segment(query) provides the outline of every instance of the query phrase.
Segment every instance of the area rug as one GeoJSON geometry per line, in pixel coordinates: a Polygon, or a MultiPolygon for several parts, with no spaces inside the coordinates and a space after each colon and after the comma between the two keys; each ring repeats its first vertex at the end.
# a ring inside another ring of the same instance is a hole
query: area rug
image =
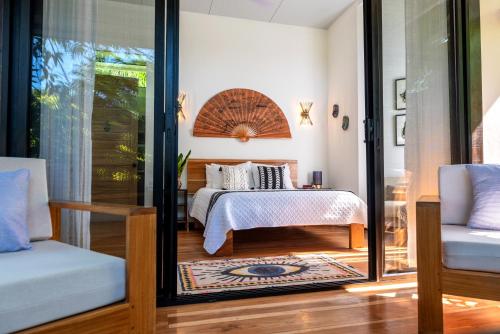
{"type": "Polygon", "coordinates": [[[301,255],[270,257],[210,260],[182,262],[178,263],[178,293],[182,295],[202,294],[228,291],[264,288],[295,285],[336,282],[351,279],[362,279],[367,277],[365,274],[348,265],[338,261],[326,254],[308,254],[301,255]]]}

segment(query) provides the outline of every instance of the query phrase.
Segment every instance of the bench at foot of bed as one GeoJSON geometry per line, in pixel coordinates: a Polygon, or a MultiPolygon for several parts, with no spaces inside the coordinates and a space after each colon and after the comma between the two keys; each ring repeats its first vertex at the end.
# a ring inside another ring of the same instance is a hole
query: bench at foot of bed
{"type": "MultiPolygon", "coordinates": [[[[354,248],[363,248],[364,246],[365,235],[364,234],[364,224],[349,224],[349,248],[353,249],[354,248]]],[[[226,235],[226,240],[222,247],[212,256],[227,257],[233,255],[233,231],[229,231],[226,235]]]]}

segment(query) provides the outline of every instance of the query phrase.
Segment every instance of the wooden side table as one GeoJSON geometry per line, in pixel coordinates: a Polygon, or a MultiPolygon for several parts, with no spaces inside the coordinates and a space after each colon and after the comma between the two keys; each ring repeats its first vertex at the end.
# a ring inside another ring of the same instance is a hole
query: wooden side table
{"type": "Polygon", "coordinates": [[[190,232],[189,231],[189,227],[188,206],[188,193],[187,189],[178,189],[177,196],[177,223],[184,224],[185,224],[186,231],[190,232]]]}

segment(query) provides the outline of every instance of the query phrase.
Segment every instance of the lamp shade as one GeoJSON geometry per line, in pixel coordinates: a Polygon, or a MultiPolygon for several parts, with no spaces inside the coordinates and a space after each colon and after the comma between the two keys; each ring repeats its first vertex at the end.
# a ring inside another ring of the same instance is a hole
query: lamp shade
{"type": "Polygon", "coordinates": [[[313,185],[322,185],[322,171],[313,171],[313,185]]]}

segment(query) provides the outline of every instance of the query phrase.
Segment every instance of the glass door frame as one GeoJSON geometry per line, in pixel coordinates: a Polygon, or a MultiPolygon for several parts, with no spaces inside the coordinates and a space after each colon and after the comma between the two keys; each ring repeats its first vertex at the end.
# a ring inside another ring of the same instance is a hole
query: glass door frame
{"type": "MultiPolygon", "coordinates": [[[[365,138],[367,150],[367,189],[368,211],[368,260],[369,264],[368,281],[374,282],[382,279],[383,261],[383,242],[383,227],[380,223],[383,219],[383,198],[378,195],[383,192],[383,161],[378,160],[383,158],[383,154],[379,154],[381,138],[381,122],[377,121],[381,111],[381,65],[381,0],[364,0],[363,5],[364,28],[365,86],[365,111],[366,115],[365,128],[365,138]],[[381,174],[382,176],[382,185],[378,184],[381,174]]],[[[157,278],[167,284],[159,285],[158,306],[167,306],[172,304],[214,301],[214,296],[197,296],[190,298],[177,299],[177,226],[176,222],[177,186],[177,173],[176,164],[178,139],[176,110],[177,110],[179,51],[179,0],[167,0],[166,13],[166,79],[165,94],[166,98],[165,131],[165,166],[164,175],[165,179],[164,206],[165,223],[157,238],[164,240],[158,254],[164,258],[162,275],[157,278]]],[[[260,292],[253,291],[237,293],[221,293],[217,294],[216,300],[224,300],[302,292],[335,289],[354,282],[346,281],[335,286],[323,287],[308,287],[294,286],[272,289],[260,292]]]]}
{"type": "MultiPolygon", "coordinates": [[[[154,189],[153,202],[157,209],[157,292],[159,305],[168,305],[176,302],[177,234],[176,214],[177,188],[177,109],[179,53],[179,0],[155,0],[155,89],[154,168],[154,189]]],[[[363,4],[364,21],[365,87],[365,133],[367,145],[367,185],[368,219],[369,281],[383,280],[384,256],[383,234],[384,212],[383,146],[382,107],[382,24],[381,0],[365,0],[363,4]]],[[[0,108],[0,156],[27,156],[29,108],[31,72],[31,39],[33,0],[7,0],[2,2],[3,7],[2,38],[3,42],[1,103],[0,108]]],[[[459,86],[465,84],[466,73],[463,57],[465,51],[463,26],[463,10],[466,0],[447,0],[450,31],[450,84],[452,155],[453,163],[468,162],[464,152],[467,148],[467,118],[463,91],[459,86]]],[[[269,294],[311,291],[311,289],[290,288],[277,290],[269,294]]],[[[229,300],[242,297],[228,295],[229,300]]],[[[254,293],[251,297],[259,296],[254,293]]]]}
{"type": "MultiPolygon", "coordinates": [[[[23,157],[29,157],[28,148],[31,89],[32,56],[31,51],[32,33],[41,27],[43,0],[6,0],[1,2],[2,25],[1,30],[3,46],[0,64],[2,71],[2,78],[0,112],[0,156],[23,157]]],[[[173,35],[167,32],[166,26],[167,0],[155,0],[155,54],[154,69],[155,73],[154,110],[154,147],[153,204],[157,209],[157,291],[160,301],[164,296],[163,279],[165,275],[164,261],[169,252],[165,235],[168,205],[172,201],[168,194],[169,180],[176,178],[175,174],[177,170],[173,160],[165,159],[171,154],[176,156],[176,145],[172,145],[173,140],[164,140],[176,135],[175,125],[175,118],[177,86],[173,83],[177,82],[175,74],[176,64],[172,59],[178,58],[174,52],[179,51],[169,47],[176,43],[171,39],[173,35]],[[166,61],[167,55],[171,59],[166,61]]],[[[173,13],[171,6],[167,12],[173,13]]],[[[168,1],[170,6],[175,2],[168,1]]],[[[168,23],[173,24],[170,17],[168,23]]]]}

